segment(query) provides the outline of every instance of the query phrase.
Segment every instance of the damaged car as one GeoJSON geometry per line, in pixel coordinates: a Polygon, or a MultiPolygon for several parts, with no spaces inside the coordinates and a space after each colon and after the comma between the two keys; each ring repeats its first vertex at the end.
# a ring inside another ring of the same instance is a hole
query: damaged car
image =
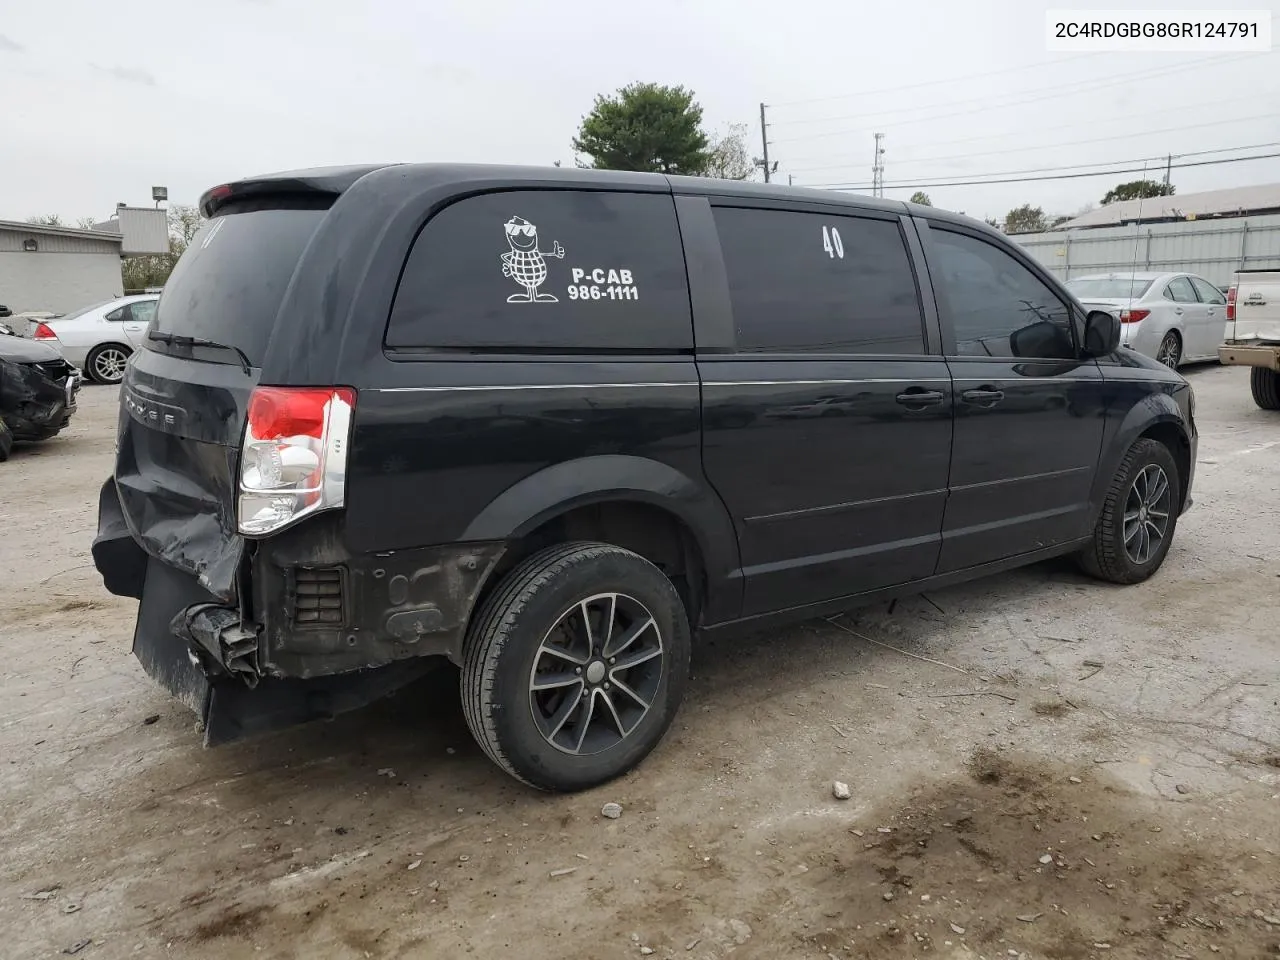
{"type": "Polygon", "coordinates": [[[76,409],[76,400],[80,384],[79,372],[52,347],[24,339],[12,333],[0,332],[0,433],[0,460],[7,459],[14,441],[37,441],[50,439],[67,426],[76,409]]]}
{"type": "Polygon", "coordinates": [[[115,465],[101,492],[93,560],[109,592],[138,599],[132,651],[150,676],[197,712],[208,745],[358,707],[448,661],[456,665],[465,722],[489,759],[526,784],[565,792],[597,785],[633,769],[662,739],[682,701],[695,636],[731,638],[1064,555],[1107,583],[1138,584],[1160,570],[1191,497],[1197,445],[1192,387],[1175,371],[1120,345],[1120,320],[1107,311],[1087,312],[1043,266],[986,224],[932,207],[770,185],[625,172],[428,164],[295,171],[216,186],[200,200],[206,221],[175,265],[148,326],[122,370],[115,465]]]}

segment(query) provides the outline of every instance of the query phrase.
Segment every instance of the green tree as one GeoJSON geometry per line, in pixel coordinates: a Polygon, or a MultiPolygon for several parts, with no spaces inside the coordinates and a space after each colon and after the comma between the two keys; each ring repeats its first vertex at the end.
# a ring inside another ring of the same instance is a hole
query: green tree
{"type": "Polygon", "coordinates": [[[92,217],[82,217],[77,219],[76,226],[78,229],[89,230],[93,229],[98,221],[92,217]]]}
{"type": "Polygon", "coordinates": [[[916,191],[910,198],[909,202],[926,206],[932,206],[931,200],[927,193],[920,191],[916,191]]]}
{"type": "Polygon", "coordinates": [[[1005,219],[1004,226],[1005,232],[1011,234],[1041,232],[1048,228],[1043,209],[1039,207],[1032,207],[1029,203],[1010,210],[1005,219]]]}
{"type": "Polygon", "coordinates": [[[590,166],[595,168],[699,175],[705,172],[709,162],[708,138],[701,128],[702,110],[691,91],[679,86],[673,87],[650,83],[632,83],[611,96],[597,95],[592,111],[583,120],[573,143],[574,150],[590,158],[590,166]]]}
{"type": "Polygon", "coordinates": [[[984,219],[984,222],[997,230],[1002,229],[1002,223],[998,219],[989,217],[984,219]]]}
{"type": "Polygon", "coordinates": [[[1118,201],[1174,195],[1175,187],[1171,184],[1166,184],[1160,181],[1142,179],[1119,184],[1107,192],[1101,200],[1102,205],[1118,201]]]}
{"type": "Polygon", "coordinates": [[[709,138],[706,166],[702,172],[704,176],[734,180],[748,180],[752,175],[756,168],[748,150],[746,139],[748,131],[747,124],[729,124],[728,130],[724,135],[714,134],[709,138]]]}
{"type": "Polygon", "coordinates": [[[65,226],[60,216],[56,214],[45,215],[28,217],[26,222],[31,224],[55,227],[65,226]]]}

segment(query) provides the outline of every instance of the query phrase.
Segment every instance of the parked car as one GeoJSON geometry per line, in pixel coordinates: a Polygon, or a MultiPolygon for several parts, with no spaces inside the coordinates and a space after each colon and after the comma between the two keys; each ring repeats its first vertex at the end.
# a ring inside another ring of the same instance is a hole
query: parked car
{"type": "Polygon", "coordinates": [[[1280,411],[1280,271],[1248,270],[1237,272],[1227,298],[1227,325],[1225,341],[1219,348],[1219,358],[1223,364],[1251,366],[1251,393],[1256,404],[1263,409],[1280,411]]]}
{"type": "Polygon", "coordinates": [[[682,700],[693,637],[760,630],[1069,553],[1101,580],[1135,584],[1160,568],[1190,497],[1197,441],[1191,386],[1176,373],[1120,345],[1120,323],[1110,312],[1086,312],[1055,279],[1009,239],[981,223],[930,207],[784,187],[623,172],[426,165],[311,170],[217,186],[201,199],[207,222],[175,266],[148,338],[126,368],[116,468],[102,488],[94,560],[110,592],[140,599],[133,651],[151,675],[200,714],[208,744],[358,706],[422,674],[433,655],[459,664],[466,720],[484,751],[509,774],[543,789],[575,790],[603,782],[635,766],[662,737],[682,700]]]}
{"type": "Polygon", "coordinates": [[[128,358],[142,343],[148,326],[155,313],[158,296],[138,295],[104,301],[63,316],[37,323],[32,339],[57,344],[63,356],[74,365],[81,368],[92,381],[104,384],[121,383],[128,358]]]}
{"type": "Polygon", "coordinates": [[[1175,369],[1183,363],[1217,359],[1217,347],[1222,341],[1226,317],[1226,298],[1219,289],[1200,277],[1185,273],[1135,273],[1084,276],[1067,281],[1066,286],[1088,310],[1104,310],[1118,317],[1122,326],[1122,344],[1175,369]]]}
{"type": "MultiPolygon", "coordinates": [[[[12,315],[5,321],[16,335],[32,339],[40,323],[46,323],[52,320],[60,318],[63,314],[47,311],[26,311],[12,315]]],[[[56,347],[54,343],[49,344],[56,347]]]]}
{"type": "Polygon", "coordinates": [[[67,426],[75,411],[79,380],[79,373],[50,347],[21,338],[12,333],[0,332],[0,461],[8,459],[14,440],[43,440],[51,438],[67,426]]]}

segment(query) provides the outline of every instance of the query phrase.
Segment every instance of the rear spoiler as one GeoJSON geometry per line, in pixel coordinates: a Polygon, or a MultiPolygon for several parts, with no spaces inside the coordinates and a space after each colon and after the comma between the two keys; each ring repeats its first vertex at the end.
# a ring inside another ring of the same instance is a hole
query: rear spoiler
{"type": "Polygon", "coordinates": [[[199,211],[207,218],[213,217],[220,208],[233,201],[270,197],[327,198],[332,201],[364,176],[388,164],[319,168],[270,174],[218,185],[205,192],[199,200],[199,211]]]}

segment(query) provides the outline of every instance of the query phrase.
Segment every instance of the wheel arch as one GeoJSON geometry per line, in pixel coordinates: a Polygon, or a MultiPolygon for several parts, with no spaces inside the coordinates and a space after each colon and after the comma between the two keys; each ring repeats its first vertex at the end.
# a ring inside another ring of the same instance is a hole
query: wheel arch
{"type": "Polygon", "coordinates": [[[736,533],[726,510],[709,486],[668,464],[646,458],[621,455],[604,455],[565,461],[536,472],[508,488],[469,523],[461,540],[501,540],[512,544],[507,555],[489,579],[493,582],[527,555],[558,540],[597,539],[630,549],[660,566],[689,576],[684,598],[693,617],[700,613],[709,623],[738,616],[741,604],[741,581],[733,575],[739,567],[736,533]]]}
{"type": "Polygon", "coordinates": [[[1110,482],[1129,448],[1140,438],[1149,438],[1161,443],[1170,450],[1178,469],[1182,501],[1180,509],[1185,505],[1194,466],[1191,457],[1191,436],[1182,414],[1172,397],[1165,393],[1153,393],[1130,409],[1104,449],[1091,491],[1091,523],[1095,523],[1102,507],[1110,482]]]}

